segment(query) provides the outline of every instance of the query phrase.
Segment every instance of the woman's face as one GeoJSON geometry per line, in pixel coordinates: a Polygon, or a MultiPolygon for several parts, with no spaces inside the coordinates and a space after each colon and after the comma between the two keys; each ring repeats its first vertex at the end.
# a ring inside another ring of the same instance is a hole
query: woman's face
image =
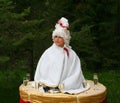
{"type": "Polygon", "coordinates": [[[63,37],[57,36],[55,36],[53,40],[56,45],[62,47],[64,46],[64,41],[63,37]]]}

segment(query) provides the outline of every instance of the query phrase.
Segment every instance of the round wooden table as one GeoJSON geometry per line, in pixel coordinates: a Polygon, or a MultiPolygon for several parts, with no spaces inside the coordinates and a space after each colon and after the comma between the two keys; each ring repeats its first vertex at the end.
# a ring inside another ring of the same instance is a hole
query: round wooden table
{"type": "Polygon", "coordinates": [[[88,82],[90,85],[91,86],[90,89],[84,92],[74,95],[59,93],[42,93],[30,85],[26,86],[23,85],[23,84],[19,86],[20,96],[21,100],[25,102],[19,102],[22,103],[107,103],[106,100],[106,88],[103,84],[99,83],[97,84],[97,88],[98,89],[94,90],[94,85],[93,81],[89,80],[88,82]]]}

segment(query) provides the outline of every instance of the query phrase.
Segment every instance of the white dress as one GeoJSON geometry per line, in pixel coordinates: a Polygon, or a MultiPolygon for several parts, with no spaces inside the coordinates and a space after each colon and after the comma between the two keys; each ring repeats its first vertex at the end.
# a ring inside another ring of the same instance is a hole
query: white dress
{"type": "Polygon", "coordinates": [[[36,70],[34,79],[36,82],[40,82],[46,85],[47,86],[52,87],[56,87],[61,85],[63,86],[61,92],[75,93],[79,93],[84,91],[89,88],[89,86],[88,84],[86,88],[83,88],[82,83],[84,79],[84,77],[81,68],[80,60],[76,54],[72,49],[68,48],[69,53],[69,57],[68,58],[66,51],[62,48],[55,45],[57,44],[54,44],[46,50],[41,57],[38,63],[36,70]]]}

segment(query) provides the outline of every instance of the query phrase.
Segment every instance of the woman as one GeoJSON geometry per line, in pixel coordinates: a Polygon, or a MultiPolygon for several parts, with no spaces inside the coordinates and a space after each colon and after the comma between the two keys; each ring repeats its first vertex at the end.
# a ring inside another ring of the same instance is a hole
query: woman
{"type": "Polygon", "coordinates": [[[82,72],[81,67],[80,60],[76,54],[71,48],[69,45],[70,39],[71,38],[69,30],[69,24],[67,19],[63,17],[62,17],[55,26],[55,29],[52,34],[53,44],[53,45],[46,50],[41,57],[38,63],[35,74],[34,80],[42,85],[43,85],[44,90],[47,91],[53,88],[58,88],[59,91],[65,93],[73,93],[71,94],[83,92],[85,90],[89,88],[89,85],[86,86],[86,88],[83,88],[82,83],[85,80],[83,75],[82,72]]]}

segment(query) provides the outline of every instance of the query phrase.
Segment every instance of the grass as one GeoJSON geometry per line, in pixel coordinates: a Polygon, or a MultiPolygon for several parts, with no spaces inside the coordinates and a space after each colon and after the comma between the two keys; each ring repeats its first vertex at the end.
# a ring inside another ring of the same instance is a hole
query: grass
{"type": "MultiPolygon", "coordinates": [[[[22,81],[22,77],[24,76],[25,72],[26,71],[22,70],[11,71],[8,70],[3,72],[1,70],[0,73],[0,89],[1,87],[0,92],[0,103],[19,103],[19,86],[21,85],[22,81]]],[[[105,70],[103,71],[102,71],[98,73],[99,81],[100,83],[104,84],[107,88],[107,99],[108,103],[119,103],[120,95],[120,88],[119,90],[120,84],[120,70],[105,70]]],[[[85,78],[90,79],[92,80],[93,72],[89,70],[83,70],[83,75],[84,73],[85,78]]]]}
{"type": "Polygon", "coordinates": [[[25,71],[14,70],[12,71],[9,70],[5,71],[0,71],[0,103],[9,103],[7,102],[12,103],[19,103],[19,87],[22,82],[22,78],[25,73],[25,71]]]}
{"type": "Polygon", "coordinates": [[[120,71],[115,71],[109,70],[111,71],[105,71],[107,72],[100,73],[101,83],[102,81],[107,88],[107,93],[108,103],[119,103],[120,101],[119,102],[120,96],[120,88],[119,90],[120,84],[120,71]]]}
{"type": "Polygon", "coordinates": [[[9,103],[7,102],[12,103],[19,103],[19,94],[17,86],[16,88],[7,89],[1,88],[0,91],[0,103],[9,103]]]}

